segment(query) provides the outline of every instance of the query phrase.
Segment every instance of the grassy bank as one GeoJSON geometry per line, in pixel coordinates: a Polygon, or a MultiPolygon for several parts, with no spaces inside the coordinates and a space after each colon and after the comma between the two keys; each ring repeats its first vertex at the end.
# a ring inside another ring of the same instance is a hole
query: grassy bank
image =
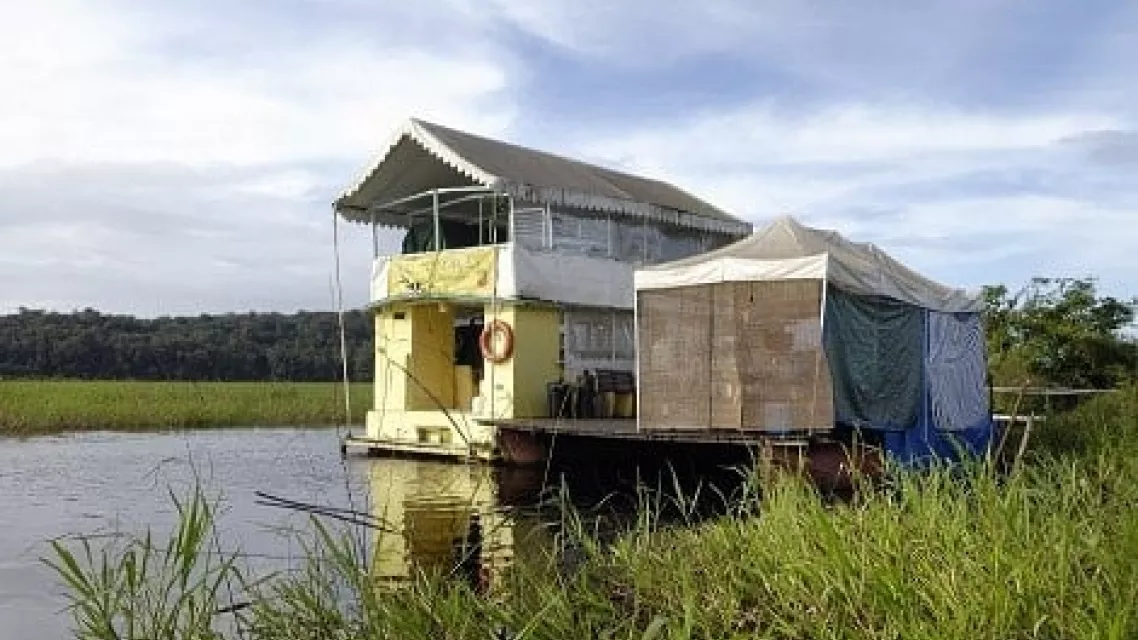
{"type": "MultiPolygon", "coordinates": [[[[17,435],[70,430],[103,429],[129,430],[134,429],[245,426],[321,425],[342,423],[344,408],[341,385],[333,383],[219,382],[52,381],[0,380],[0,434],[17,435]]],[[[372,399],[371,384],[359,383],[352,386],[353,424],[361,424],[372,399]]]]}
{"type": "Polygon", "coordinates": [[[734,498],[728,516],[686,527],[660,527],[646,504],[644,516],[613,545],[601,545],[584,533],[574,513],[566,510],[558,550],[515,566],[495,592],[481,595],[462,583],[423,577],[399,588],[376,587],[349,544],[330,534],[319,534],[310,547],[308,570],[240,588],[234,599],[249,604],[237,613],[243,635],[215,632],[231,614],[215,615],[231,601],[224,584],[250,585],[250,577],[235,572],[225,557],[210,553],[209,510],[200,497],[184,510],[183,528],[171,537],[169,556],[145,537],[89,561],[63,550],[55,562],[75,598],[78,628],[91,630],[84,638],[461,638],[751,638],[822,639],[1135,638],[1138,632],[1138,396],[1134,391],[1097,399],[1073,414],[1049,422],[1025,466],[1012,476],[1000,476],[979,464],[962,470],[897,475],[888,485],[861,494],[853,503],[827,504],[809,485],[787,475],[754,482],[763,495],[734,498]],[[574,561],[568,565],[559,551],[572,548],[574,561]]]}

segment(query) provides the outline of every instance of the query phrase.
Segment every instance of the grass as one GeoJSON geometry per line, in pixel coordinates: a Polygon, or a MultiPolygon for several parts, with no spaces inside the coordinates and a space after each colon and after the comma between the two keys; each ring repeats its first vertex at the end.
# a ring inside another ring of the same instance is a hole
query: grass
{"type": "MultiPolygon", "coordinates": [[[[1135,638],[1138,629],[1138,390],[1096,399],[1071,414],[1048,421],[1025,465],[1011,475],[996,474],[981,461],[963,468],[897,474],[848,503],[827,503],[813,488],[794,476],[754,474],[754,491],[732,496],[726,516],[681,527],[660,525],[660,503],[646,494],[640,518],[611,544],[598,543],[578,513],[566,508],[557,544],[541,555],[518,562],[490,594],[480,594],[465,584],[424,575],[399,588],[382,587],[371,581],[354,543],[319,525],[309,544],[307,570],[250,583],[217,554],[174,552],[172,562],[157,557],[149,566],[188,565],[179,575],[227,577],[245,603],[231,632],[222,629],[227,613],[203,628],[200,616],[187,616],[185,626],[148,627],[127,635],[128,620],[180,620],[180,602],[205,602],[217,612],[231,603],[214,582],[173,581],[156,568],[149,579],[138,578],[137,562],[123,548],[104,556],[57,549],[56,568],[70,588],[78,638],[478,638],[593,638],[630,639],[749,638],[822,639],[1135,638]],[[165,599],[121,597],[140,582],[160,587],[165,599]],[[576,561],[564,561],[570,549],[576,561]]],[[[177,531],[166,548],[184,549],[177,531]]]]}
{"type": "MultiPolygon", "coordinates": [[[[80,381],[59,380],[0,380],[0,434],[19,435],[75,430],[120,430],[236,426],[301,426],[343,423],[344,406],[341,385],[336,383],[80,381]]],[[[361,424],[372,401],[372,385],[365,383],[352,384],[352,424],[361,424]]]]}

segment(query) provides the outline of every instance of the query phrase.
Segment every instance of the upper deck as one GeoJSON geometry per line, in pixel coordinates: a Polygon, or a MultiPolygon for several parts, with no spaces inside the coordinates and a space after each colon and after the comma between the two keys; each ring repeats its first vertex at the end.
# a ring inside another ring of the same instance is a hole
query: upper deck
{"type": "Polygon", "coordinates": [[[334,204],[339,215],[350,221],[406,230],[400,256],[376,256],[372,282],[373,304],[412,299],[463,299],[520,298],[592,306],[631,308],[633,268],[677,259],[716,248],[750,233],[751,225],[671,185],[411,119],[395,136],[378,162],[334,204]]]}
{"type": "Polygon", "coordinates": [[[394,302],[447,300],[456,302],[483,303],[495,300],[530,300],[577,306],[631,309],[634,297],[632,265],[615,260],[544,251],[531,250],[516,242],[375,258],[371,282],[371,303],[380,306],[394,302]]]}

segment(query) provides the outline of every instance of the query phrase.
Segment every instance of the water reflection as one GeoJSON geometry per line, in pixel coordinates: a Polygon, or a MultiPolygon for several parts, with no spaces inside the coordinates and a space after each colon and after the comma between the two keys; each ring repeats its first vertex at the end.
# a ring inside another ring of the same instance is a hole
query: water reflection
{"type": "Polygon", "coordinates": [[[365,470],[372,514],[385,529],[371,532],[371,570],[379,581],[401,583],[418,573],[447,575],[466,580],[478,589],[492,588],[515,560],[551,547],[563,506],[577,509],[591,528],[610,534],[634,520],[643,502],[649,500],[661,522],[690,522],[721,513],[743,483],[744,458],[694,458],[683,453],[653,452],[638,457],[625,455],[618,460],[595,456],[591,460],[573,456],[556,459],[549,466],[521,468],[386,458],[368,460],[365,470]]]}
{"type": "Polygon", "coordinates": [[[57,579],[38,559],[49,552],[45,541],[61,536],[92,536],[95,542],[119,535],[140,535],[150,528],[163,537],[177,519],[168,491],[184,497],[192,484],[201,482],[208,495],[225,497],[219,522],[221,546],[241,553],[251,573],[298,569],[305,556],[290,531],[307,530],[309,514],[262,506],[256,495],[263,492],[304,503],[342,509],[361,506],[367,494],[370,512],[388,522],[393,533],[371,535],[371,564],[377,578],[393,581],[405,580],[417,570],[453,572],[486,587],[501,579],[502,570],[551,545],[560,513],[539,507],[543,496],[563,490],[587,516],[618,525],[635,517],[638,484],[662,489],[661,505],[668,506],[676,485],[689,497],[702,485],[700,514],[714,514],[722,506],[716,492],[730,493],[740,477],[729,468],[741,460],[693,459],[685,450],[621,450],[585,443],[575,449],[567,440],[556,444],[560,455],[547,467],[505,468],[414,460],[353,458],[341,462],[336,433],[318,429],[236,429],[158,433],[88,433],[16,440],[0,438],[0,513],[6,514],[0,533],[0,636],[5,640],[33,640],[70,637],[64,599],[57,579]]]}
{"type": "Polygon", "coordinates": [[[536,470],[495,468],[482,464],[469,465],[415,460],[380,459],[372,462],[367,472],[372,513],[384,528],[371,533],[371,570],[377,579],[387,582],[405,581],[417,572],[455,576],[466,580],[479,589],[490,588],[513,561],[521,540],[544,533],[534,507],[542,492],[542,474],[536,470]]]}

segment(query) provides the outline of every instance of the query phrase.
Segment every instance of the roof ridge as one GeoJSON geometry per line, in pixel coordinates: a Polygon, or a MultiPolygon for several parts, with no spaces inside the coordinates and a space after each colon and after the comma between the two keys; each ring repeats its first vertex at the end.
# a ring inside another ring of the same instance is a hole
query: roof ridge
{"type": "Polygon", "coordinates": [[[664,179],[637,174],[625,169],[617,168],[597,162],[590,162],[559,153],[521,144],[516,142],[491,137],[458,129],[419,118],[411,117],[410,121],[429,128],[435,128],[487,142],[512,147],[530,153],[539,154],[574,164],[588,167],[597,168],[629,178],[637,180],[652,182],[686,192],[687,191],[664,179]]]}

